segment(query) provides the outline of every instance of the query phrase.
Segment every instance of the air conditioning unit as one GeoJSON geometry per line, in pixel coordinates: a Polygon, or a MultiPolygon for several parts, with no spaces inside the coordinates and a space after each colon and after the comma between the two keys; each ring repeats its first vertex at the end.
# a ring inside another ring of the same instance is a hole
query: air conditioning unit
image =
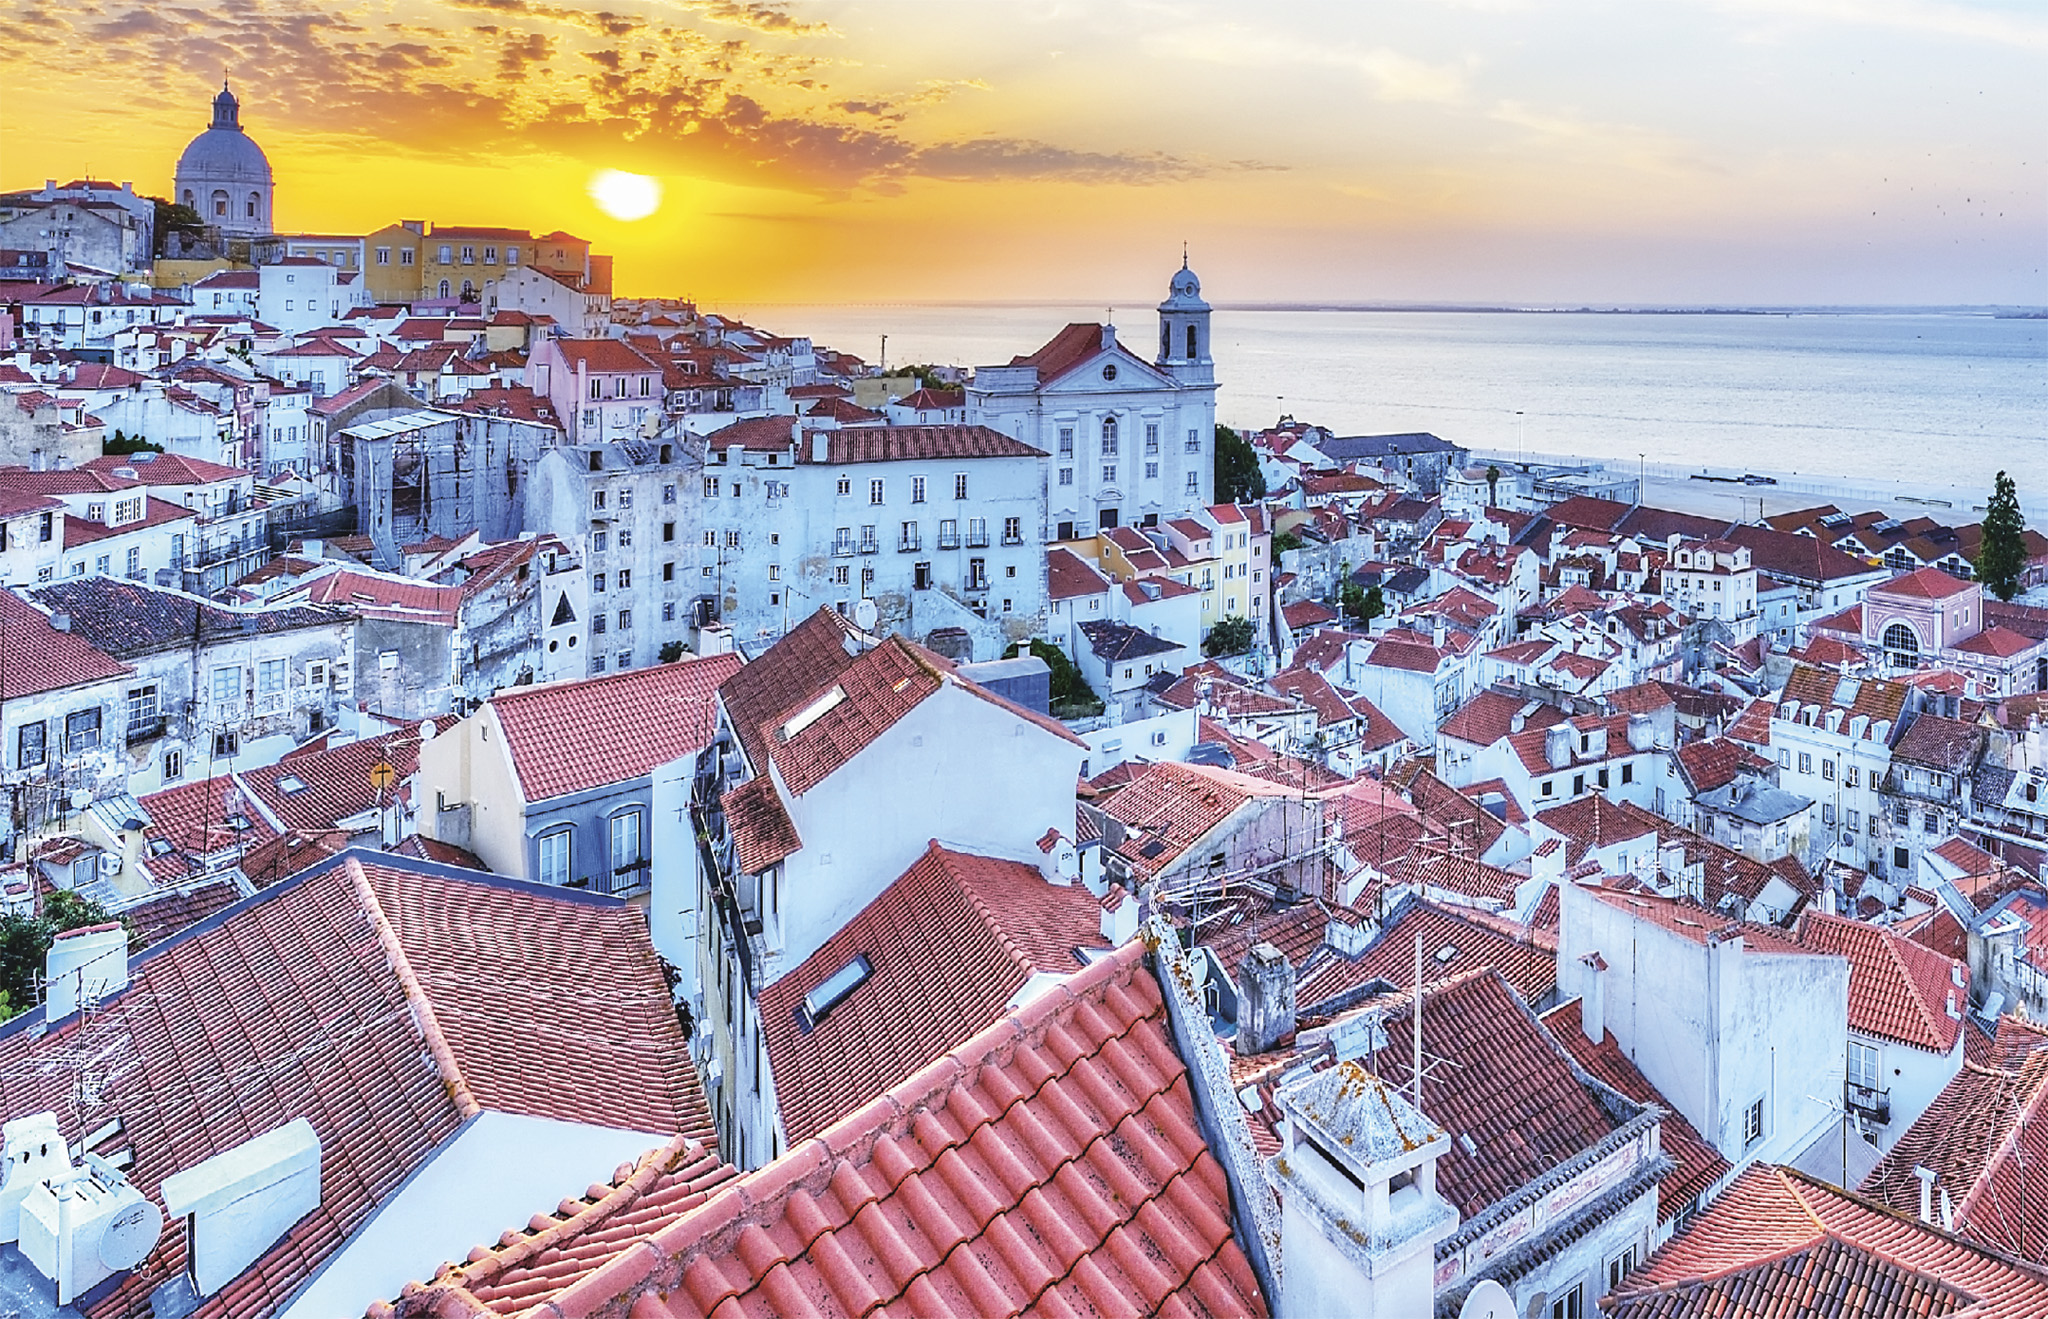
{"type": "Polygon", "coordinates": [[[84,1168],[70,1169],[34,1186],[22,1203],[20,1249],[29,1262],[56,1284],[58,1305],[68,1305],[112,1275],[137,1267],[156,1245],[163,1230],[163,1213],[117,1170],[96,1155],[87,1154],[84,1168]]]}
{"type": "Polygon", "coordinates": [[[102,852],[97,859],[98,872],[101,878],[109,878],[121,873],[123,863],[120,855],[112,852],[102,852]]]}

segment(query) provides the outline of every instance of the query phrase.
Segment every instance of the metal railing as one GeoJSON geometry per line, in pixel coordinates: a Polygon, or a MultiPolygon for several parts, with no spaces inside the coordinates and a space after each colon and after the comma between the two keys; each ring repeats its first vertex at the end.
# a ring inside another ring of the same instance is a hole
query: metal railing
{"type": "Polygon", "coordinates": [[[1845,1081],[1845,1104],[1850,1110],[1864,1115],[1880,1125],[1888,1124],[1890,1117],[1889,1090],[1845,1081]]]}

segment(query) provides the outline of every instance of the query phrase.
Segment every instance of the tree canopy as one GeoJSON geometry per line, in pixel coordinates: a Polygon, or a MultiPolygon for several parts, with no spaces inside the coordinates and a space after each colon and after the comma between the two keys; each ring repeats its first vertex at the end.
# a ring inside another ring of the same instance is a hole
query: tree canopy
{"type": "Polygon", "coordinates": [[[1242,654],[1250,650],[1254,639],[1254,626],[1250,619],[1232,616],[1215,623],[1203,643],[1204,654],[1211,658],[1242,654]]]}
{"type": "Polygon", "coordinates": [[[2003,601],[2010,601],[2018,594],[2027,556],[2024,534],[2025,526],[2013,479],[2003,470],[1995,478],[1994,488],[1982,526],[1983,535],[1975,567],[1976,575],[1986,588],[2003,601]]]}
{"type": "Polygon", "coordinates": [[[1263,498],[1266,492],[1266,483],[1253,446],[1232,428],[1219,424],[1215,428],[1214,480],[1215,498],[1220,503],[1238,504],[1254,502],[1263,498]]]}
{"type": "Polygon", "coordinates": [[[39,915],[0,915],[0,1020],[37,1005],[37,979],[44,969],[48,952],[58,933],[107,922],[114,918],[100,904],[65,889],[51,893],[39,915]]]}

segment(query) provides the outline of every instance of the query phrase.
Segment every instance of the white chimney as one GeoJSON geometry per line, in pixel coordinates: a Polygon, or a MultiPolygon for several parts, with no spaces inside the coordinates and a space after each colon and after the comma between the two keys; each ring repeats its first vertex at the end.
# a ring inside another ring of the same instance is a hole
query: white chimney
{"type": "Polygon", "coordinates": [[[1410,1319],[1433,1311],[1435,1245],[1456,1230],[1459,1214],[1437,1191],[1437,1161],[1449,1148],[1449,1136],[1421,1114],[1391,1086],[1351,1059],[1282,1089],[1276,1097],[1283,1114],[1283,1149],[1266,1163],[1267,1176],[1282,1200],[1281,1251],[1286,1265],[1275,1319],[1345,1315],[1355,1319],[1410,1319]]]}
{"type": "Polygon", "coordinates": [[[187,1220],[191,1271],[199,1295],[210,1296],[245,1270],[320,1202],[321,1150],[318,1135],[308,1120],[300,1118],[163,1179],[160,1192],[170,1214],[187,1220]]]}
{"type": "Polygon", "coordinates": [[[0,1244],[18,1241],[20,1208],[29,1191],[42,1181],[70,1170],[69,1154],[54,1112],[43,1112],[12,1120],[0,1127],[0,1158],[5,1164],[4,1183],[0,1183],[0,1244]]]}
{"type": "Polygon", "coordinates": [[[1571,742],[1574,731],[1568,723],[1551,726],[1545,730],[1545,761],[1552,769],[1561,768],[1570,763],[1572,756],[1571,742]]]}
{"type": "Polygon", "coordinates": [[[1601,954],[1596,951],[1583,955],[1579,960],[1587,970],[1583,977],[1580,1012],[1582,1029],[1588,1040],[1598,1046],[1605,1037],[1604,1018],[1604,971],[1608,968],[1601,954]]]}
{"type": "Polygon", "coordinates": [[[1640,752],[1650,750],[1654,744],[1655,738],[1654,723],[1647,714],[1631,714],[1628,718],[1626,728],[1626,738],[1631,749],[1640,752]]]}
{"type": "Polygon", "coordinates": [[[45,1021],[55,1022],[126,988],[129,982],[127,931],[117,923],[105,923],[57,934],[46,957],[46,984],[45,1021]]]}
{"type": "Polygon", "coordinates": [[[1355,958],[1363,953],[1368,940],[1364,930],[1358,926],[1341,920],[1332,920],[1327,923],[1324,942],[1337,953],[1348,958],[1355,958]]]}
{"type": "Polygon", "coordinates": [[[1112,883],[1101,900],[1102,913],[1100,923],[1101,936],[1113,947],[1119,947],[1134,936],[1137,930],[1139,902],[1120,885],[1112,883]]]}
{"type": "Polygon", "coordinates": [[[1932,1224],[1934,1220],[1933,1213],[1932,1194],[1937,1177],[1936,1171],[1920,1164],[1913,1169],[1915,1176],[1920,1180],[1919,1203],[1919,1219],[1924,1223],[1932,1224]]]}

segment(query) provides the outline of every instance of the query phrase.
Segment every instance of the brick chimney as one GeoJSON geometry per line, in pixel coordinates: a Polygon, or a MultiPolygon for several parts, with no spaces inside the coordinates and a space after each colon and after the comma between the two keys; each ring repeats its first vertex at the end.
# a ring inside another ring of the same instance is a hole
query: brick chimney
{"type": "Polygon", "coordinates": [[[1295,1031],[1295,970],[1284,954],[1271,943],[1262,941],[1254,945],[1247,953],[1238,971],[1240,994],[1235,1050],[1241,1057],[1271,1051],[1279,1041],[1295,1031]]]}

